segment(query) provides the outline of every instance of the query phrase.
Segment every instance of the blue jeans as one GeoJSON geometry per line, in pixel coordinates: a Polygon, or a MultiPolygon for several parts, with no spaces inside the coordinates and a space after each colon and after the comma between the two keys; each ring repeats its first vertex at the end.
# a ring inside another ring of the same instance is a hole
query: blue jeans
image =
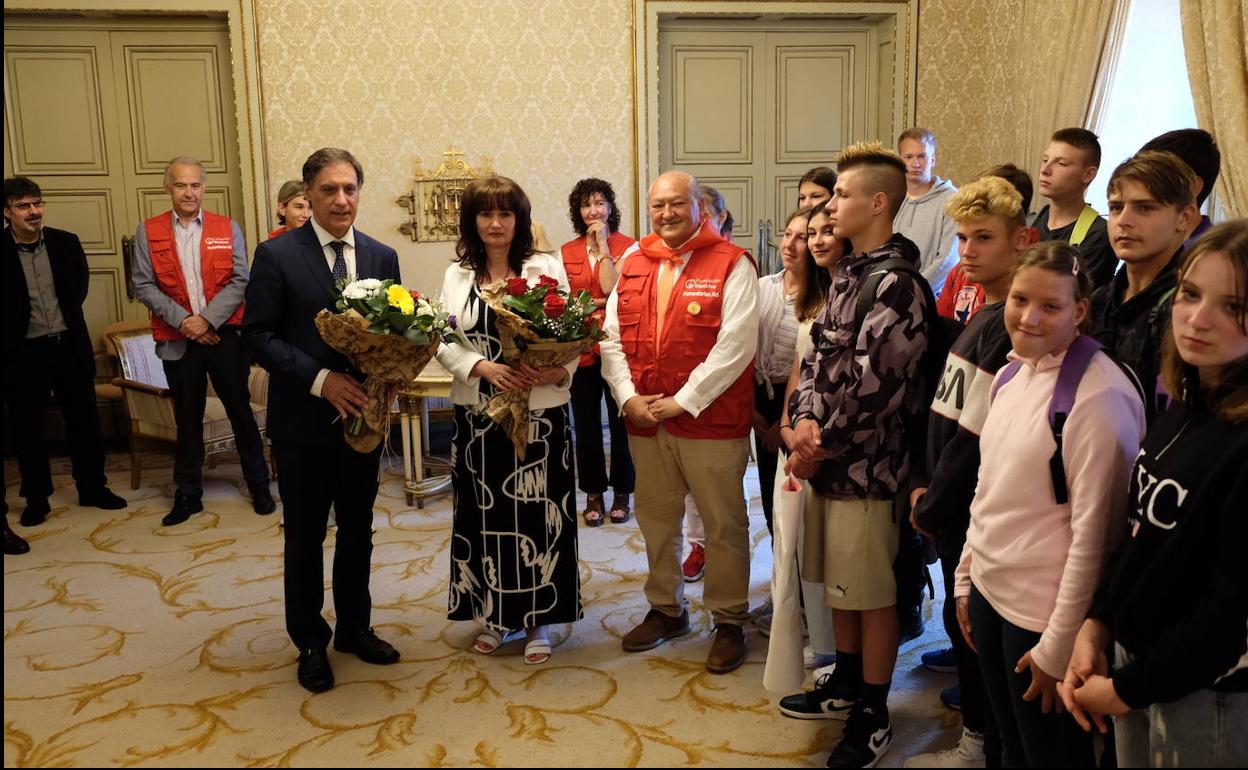
{"type": "MultiPolygon", "coordinates": [[[[1017,627],[1000,616],[974,586],[970,597],[969,614],[989,703],[1002,739],[1002,767],[1062,768],[1067,767],[1094,767],[1092,736],[1084,732],[1069,714],[1052,712],[1045,715],[1041,709],[1041,697],[1029,702],[1021,699],[1031,682],[1030,670],[1015,674],[1016,662],[1039,642],[1040,634],[1017,627]]],[[[1048,672],[1055,676],[1065,675],[1061,672],[1048,672]]]]}
{"type": "MultiPolygon", "coordinates": [[[[1223,693],[1201,688],[1176,702],[1156,703],[1142,709],[1134,710],[1114,719],[1116,748],[1120,767],[1247,767],[1248,761],[1248,693],[1223,693]]],[[[1131,659],[1128,651],[1115,644],[1116,665],[1124,665],[1131,659]]]]}

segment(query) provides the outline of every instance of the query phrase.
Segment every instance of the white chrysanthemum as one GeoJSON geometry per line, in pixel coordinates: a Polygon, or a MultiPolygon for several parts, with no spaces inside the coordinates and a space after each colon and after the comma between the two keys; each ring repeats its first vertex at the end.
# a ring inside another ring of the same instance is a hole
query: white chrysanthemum
{"type": "Polygon", "coordinates": [[[343,290],[343,298],[359,300],[368,299],[379,295],[382,289],[382,281],[370,278],[357,280],[346,285],[343,290]]]}

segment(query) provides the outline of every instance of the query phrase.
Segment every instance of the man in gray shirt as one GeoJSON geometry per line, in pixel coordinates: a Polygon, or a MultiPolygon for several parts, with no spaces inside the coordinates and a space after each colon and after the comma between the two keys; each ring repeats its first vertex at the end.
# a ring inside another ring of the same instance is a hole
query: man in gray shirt
{"type": "Polygon", "coordinates": [[[907,196],[894,220],[894,231],[903,235],[918,246],[920,254],[920,269],[937,297],[941,294],[948,274],[959,260],[955,234],[956,224],[944,213],[947,200],[958,190],[951,181],[933,174],[936,161],[936,139],[930,129],[915,127],[902,132],[898,140],[898,151],[906,165],[907,196]]]}
{"type": "MultiPolygon", "coordinates": [[[[104,467],[104,447],[96,404],[94,348],[81,309],[88,293],[89,273],[86,255],[76,234],[43,226],[44,203],[39,185],[27,177],[4,179],[4,217],[9,225],[3,237],[4,303],[4,395],[12,425],[21,481],[21,495],[27,500],[20,521],[26,527],[41,525],[51,511],[49,500],[53,490],[50,466],[44,439],[44,421],[50,394],[54,393],[65,423],[79,505],[113,510],[126,508],[126,501],[108,490],[104,467]]],[[[6,553],[10,544],[6,532],[6,553]]]]}
{"type": "Polygon", "coordinates": [[[173,507],[161,524],[176,525],[202,509],[203,422],[209,377],[232,426],[244,477],[252,495],[254,511],[265,516],[277,508],[269,490],[269,476],[261,439],[251,408],[247,384],[249,368],[244,358],[239,334],[248,275],[245,240],[238,225],[226,217],[202,209],[205,175],[201,161],[181,155],[170,162],[165,171],[164,185],[171,198],[172,209],[149,219],[137,229],[133,268],[136,297],[151,310],[153,334],[174,401],[177,437],[174,477],[177,488],[173,507]]]}

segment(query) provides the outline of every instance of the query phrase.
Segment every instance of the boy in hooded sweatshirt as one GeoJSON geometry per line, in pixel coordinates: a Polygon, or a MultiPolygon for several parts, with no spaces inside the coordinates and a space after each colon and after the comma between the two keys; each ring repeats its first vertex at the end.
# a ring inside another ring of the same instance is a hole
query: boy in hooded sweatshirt
{"type": "Polygon", "coordinates": [[[825,527],[823,562],[825,600],[832,609],[837,644],[835,670],[817,681],[816,691],[786,696],[779,705],[784,715],[806,719],[848,719],[828,762],[828,767],[871,767],[885,754],[893,736],[886,703],[900,635],[893,561],[897,558],[899,535],[896,499],[911,465],[903,419],[927,406],[920,363],[928,344],[928,319],[934,315],[922,278],[906,270],[889,269],[879,281],[871,305],[859,325],[855,307],[868,275],[887,260],[903,260],[916,268],[919,254],[914,244],[891,228],[905,191],[905,164],[898,155],[875,142],[846,147],[839,156],[835,194],[827,206],[835,237],[850,239],[855,251],[837,262],[828,301],[810,329],[813,345],[801,362],[799,380],[787,407],[793,434],[788,469],[795,477],[810,480],[806,510],[822,508],[825,527]]]}
{"type": "Polygon", "coordinates": [[[936,158],[936,140],[930,129],[915,127],[902,132],[898,140],[898,151],[905,163],[906,183],[906,196],[894,219],[893,230],[913,242],[919,248],[921,269],[937,298],[941,295],[947,276],[958,260],[958,254],[954,221],[945,213],[948,200],[957,190],[952,182],[933,174],[936,158]]]}

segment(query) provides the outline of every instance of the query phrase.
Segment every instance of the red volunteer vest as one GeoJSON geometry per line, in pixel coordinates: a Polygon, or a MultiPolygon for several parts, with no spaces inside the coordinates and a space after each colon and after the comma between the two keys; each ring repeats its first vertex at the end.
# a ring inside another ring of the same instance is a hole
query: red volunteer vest
{"type": "MultiPolygon", "coordinates": [[[[599,278],[601,261],[591,268],[587,248],[587,236],[582,236],[561,246],[561,255],[569,281],[572,296],[576,296],[582,290],[588,291],[595,300],[606,299],[607,295],[602,290],[599,278]]],[[[620,233],[611,233],[608,239],[608,247],[612,256],[617,259],[636,241],[620,233]]],[[[599,349],[597,345],[580,357],[579,366],[591,365],[598,359],[599,349]]],[[[601,328],[606,309],[599,309],[590,317],[597,319],[601,328]]]]}
{"type": "MultiPolygon", "coordinates": [[[[173,214],[168,211],[146,221],[144,225],[155,279],[161,291],[190,312],[191,304],[173,233],[173,214]]],[[[203,210],[203,222],[200,245],[201,269],[205,298],[209,303],[223,286],[229,283],[233,270],[233,225],[229,218],[203,210]]],[[[185,339],[181,333],[154,313],[151,318],[154,339],[161,341],[185,339]]],[[[224,325],[238,325],[242,322],[244,305],[241,303],[224,325]]]]}
{"type": "MultiPolygon", "coordinates": [[[[647,249],[664,249],[662,242],[653,232],[642,240],[642,250],[624,261],[616,290],[621,345],[628,361],[634,385],[640,394],[662,393],[672,397],[686,383],[692,370],[703,362],[715,344],[721,325],[723,291],[727,278],[746,251],[719,237],[707,223],[693,243],[694,248],[675,284],[665,314],[665,325],[656,348],[657,302],[657,281],[661,260],[647,255],[647,249]]],[[[747,437],[751,426],[754,364],[752,360],[729,388],[695,418],[688,413],[662,423],[672,435],[697,439],[723,439],[747,437]]],[[[641,436],[654,436],[658,430],[641,428],[626,420],[628,433],[641,436]]]]}

